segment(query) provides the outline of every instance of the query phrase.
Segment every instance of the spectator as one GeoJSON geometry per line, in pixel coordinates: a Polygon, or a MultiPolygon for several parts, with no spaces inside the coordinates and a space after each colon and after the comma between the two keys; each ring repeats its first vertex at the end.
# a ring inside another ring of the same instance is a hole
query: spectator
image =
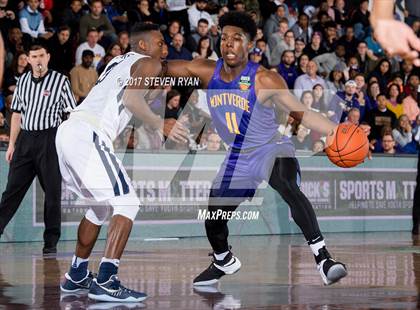
{"type": "Polygon", "coordinates": [[[129,26],[128,25],[128,21],[127,12],[123,10],[121,6],[113,1],[114,0],[103,0],[104,6],[104,11],[108,19],[112,24],[117,34],[118,33],[122,31],[128,31],[129,26]]]}
{"type": "Polygon", "coordinates": [[[120,46],[122,50],[122,54],[125,54],[131,51],[130,39],[129,34],[127,31],[123,31],[118,34],[118,43],[120,46]]]}
{"type": "Polygon", "coordinates": [[[268,39],[268,43],[270,50],[274,50],[284,39],[284,35],[285,35],[288,29],[288,23],[287,19],[284,18],[279,21],[278,31],[271,33],[267,36],[268,39]]]}
{"type": "MultiPolygon", "coordinates": [[[[12,101],[12,99],[16,86],[19,77],[30,69],[27,58],[27,54],[22,51],[16,54],[13,60],[11,67],[7,69],[5,73],[4,88],[4,92],[3,94],[5,98],[6,102],[6,108],[9,108],[12,101]]],[[[8,114],[12,111],[10,112],[10,108],[5,115],[10,121],[8,114]]]]}
{"type": "Polygon", "coordinates": [[[420,112],[419,106],[417,100],[414,98],[417,98],[417,88],[412,87],[410,93],[403,99],[402,103],[404,114],[408,117],[411,122],[414,122],[417,118],[420,112]]]}
{"type": "Polygon", "coordinates": [[[343,67],[345,66],[345,59],[344,59],[346,51],[343,45],[337,44],[333,53],[325,53],[314,58],[313,61],[317,64],[318,68],[318,72],[323,76],[328,76],[329,74],[337,65],[343,67]]]}
{"type": "Polygon", "coordinates": [[[298,76],[297,70],[295,65],[295,56],[292,50],[287,50],[283,52],[281,59],[282,59],[280,64],[278,65],[277,70],[279,74],[283,77],[287,84],[289,89],[293,89],[294,85],[295,82],[298,76]]]}
{"type": "MultiPolygon", "coordinates": [[[[367,88],[365,82],[365,78],[363,74],[359,73],[355,75],[354,80],[356,83],[356,94],[358,98],[358,100],[361,106],[365,109],[363,118],[365,118],[368,113],[375,107],[374,103],[372,103],[368,95],[367,88]]],[[[378,94],[379,92],[379,86],[378,88],[378,94]]]]}
{"type": "Polygon", "coordinates": [[[335,45],[337,41],[338,37],[337,32],[337,25],[333,22],[332,21],[326,23],[324,31],[324,39],[322,43],[324,48],[327,52],[331,52],[335,49],[335,45]]]}
{"type": "Polygon", "coordinates": [[[332,21],[331,19],[326,12],[322,11],[320,11],[317,16],[317,21],[313,26],[313,31],[316,32],[323,32],[325,28],[326,30],[326,25],[327,23],[332,21]]]}
{"type": "Polygon", "coordinates": [[[337,42],[337,44],[340,44],[344,46],[345,50],[348,55],[355,55],[357,51],[357,46],[359,42],[360,41],[355,38],[354,32],[354,28],[350,25],[346,28],[345,36],[344,34],[337,42]]]}
{"type": "Polygon", "coordinates": [[[293,31],[289,30],[285,33],[284,38],[284,40],[280,41],[280,43],[274,47],[274,49],[270,51],[270,57],[271,55],[270,64],[272,66],[276,66],[280,64],[281,58],[282,53],[286,50],[294,50],[295,48],[295,40],[293,31]]]}
{"type": "Polygon", "coordinates": [[[70,6],[71,7],[66,8],[63,13],[62,22],[63,25],[68,25],[70,28],[72,37],[75,38],[79,32],[80,22],[80,20],[83,14],[82,9],[83,4],[82,0],[72,0],[70,6]]]}
{"type": "Polygon", "coordinates": [[[149,9],[149,4],[148,0],[136,0],[136,8],[128,12],[128,16],[129,22],[132,25],[143,22],[144,23],[148,22],[152,22],[152,15],[149,9]]]}
{"type": "Polygon", "coordinates": [[[256,48],[258,48],[263,52],[262,54],[262,58],[260,62],[261,65],[268,69],[270,68],[269,59],[270,53],[268,49],[268,47],[264,39],[260,39],[256,41],[256,48]]]}
{"type": "Polygon", "coordinates": [[[373,71],[374,69],[377,65],[378,57],[375,56],[371,50],[369,50],[365,41],[362,41],[358,43],[357,48],[357,52],[354,56],[358,59],[359,67],[359,71],[364,74],[366,75],[373,71]]]}
{"type": "Polygon", "coordinates": [[[317,74],[317,64],[313,61],[309,61],[306,67],[306,73],[298,77],[295,82],[294,88],[294,92],[297,97],[300,98],[303,91],[307,90],[311,90],[316,84],[320,84],[324,89],[325,87],[325,83],[323,79],[319,76],[317,74]]]}
{"type": "MultiPolygon", "coordinates": [[[[234,3],[234,11],[241,12],[245,12],[246,8],[246,3],[245,5],[244,1],[240,0],[235,0],[234,3]]],[[[252,15],[252,10],[251,13],[252,15]]]]}
{"type": "Polygon", "coordinates": [[[408,80],[407,84],[405,88],[405,93],[408,94],[406,95],[411,94],[414,99],[418,101],[419,100],[419,96],[420,80],[419,74],[413,72],[409,77],[408,80]]]}
{"type": "Polygon", "coordinates": [[[183,29],[181,29],[186,38],[187,37],[188,37],[190,33],[190,28],[188,12],[188,8],[186,4],[186,0],[167,0],[168,9],[169,15],[169,20],[178,20],[182,28],[183,29]]]}
{"type": "Polygon", "coordinates": [[[387,109],[391,111],[395,114],[397,118],[401,118],[400,117],[404,112],[402,104],[401,94],[400,89],[398,85],[393,83],[388,86],[387,95],[388,102],[387,103],[387,109]]]}
{"type": "Polygon", "coordinates": [[[12,6],[8,3],[8,0],[1,0],[0,3],[0,25],[1,33],[4,38],[6,38],[10,29],[16,26],[17,26],[16,15],[14,11],[12,6]]]}
{"type": "Polygon", "coordinates": [[[82,52],[87,49],[91,50],[94,54],[94,56],[93,67],[96,68],[101,59],[105,56],[105,52],[104,48],[100,45],[98,44],[99,38],[99,34],[97,29],[93,28],[88,31],[87,37],[87,41],[79,45],[76,51],[75,62],[76,66],[82,63],[82,52]]]}
{"type": "Polygon", "coordinates": [[[416,144],[412,142],[413,135],[412,128],[409,118],[403,113],[398,119],[397,125],[395,127],[392,131],[392,135],[396,143],[396,147],[399,153],[411,154],[415,154],[417,150],[416,144]]]}
{"type": "Polygon", "coordinates": [[[207,138],[207,151],[212,151],[210,152],[216,151],[220,151],[221,147],[221,139],[219,135],[215,133],[210,133],[207,138]]]}
{"type": "MultiPolygon", "coordinates": [[[[265,37],[269,38],[271,34],[278,32],[280,25],[280,21],[284,20],[285,19],[287,20],[286,8],[285,5],[278,5],[275,12],[270,17],[265,23],[263,32],[265,37]]],[[[291,26],[292,25],[288,24],[288,29],[290,25],[291,26]]]]}
{"type": "Polygon", "coordinates": [[[59,72],[68,76],[70,71],[73,66],[73,58],[71,42],[69,41],[70,35],[70,26],[61,26],[58,31],[52,38],[48,43],[48,48],[51,52],[50,67],[55,70],[59,72]]]}
{"type": "Polygon", "coordinates": [[[382,59],[378,64],[375,69],[370,75],[370,77],[375,76],[378,80],[381,92],[386,92],[388,83],[390,79],[391,75],[391,65],[388,59],[382,59]]]}
{"type": "Polygon", "coordinates": [[[82,53],[82,64],[79,65],[73,68],[70,72],[72,90],[75,96],[76,101],[80,104],[84,99],[95,84],[98,78],[98,75],[96,71],[92,66],[93,61],[94,57],[94,53],[90,50],[84,50],[82,53]]]}
{"type": "Polygon", "coordinates": [[[19,17],[20,27],[23,33],[25,33],[32,37],[32,39],[36,39],[41,38],[47,40],[52,37],[53,33],[45,31],[43,16],[38,10],[40,4],[40,0],[28,0],[26,5],[19,13],[19,17]]]}
{"type": "Polygon", "coordinates": [[[300,57],[303,53],[304,47],[305,49],[305,44],[302,38],[297,38],[295,41],[295,48],[294,53],[296,58],[300,57]]]}
{"type": "Polygon", "coordinates": [[[5,67],[6,67],[10,66],[15,54],[19,52],[22,52],[28,50],[30,43],[31,39],[27,40],[25,39],[29,36],[24,37],[19,27],[14,27],[9,30],[8,36],[7,36],[3,39],[5,40],[4,44],[6,48],[6,60],[5,67]]]}
{"type": "Polygon", "coordinates": [[[326,113],[328,111],[329,107],[329,103],[326,99],[327,95],[326,97],[324,86],[320,84],[315,84],[312,91],[314,97],[314,101],[312,107],[312,109],[318,111],[322,113],[326,113]]]}
{"type": "Polygon", "coordinates": [[[309,109],[313,110],[312,106],[314,102],[314,97],[313,92],[308,90],[303,92],[301,98],[300,97],[300,102],[304,105],[309,109]]]}
{"type": "Polygon", "coordinates": [[[387,134],[383,136],[382,141],[382,149],[384,154],[388,154],[392,155],[396,153],[395,148],[395,141],[392,135],[391,134],[387,134]]]}
{"type": "MultiPolygon", "coordinates": [[[[197,26],[197,32],[191,35],[188,39],[187,44],[187,48],[192,52],[197,50],[198,43],[200,39],[200,38],[209,36],[209,24],[207,20],[205,19],[200,19],[197,26]]],[[[214,49],[214,42],[211,42],[211,48],[214,49]]]]}
{"type": "Polygon", "coordinates": [[[180,21],[174,20],[171,22],[170,23],[168,29],[163,33],[165,41],[165,42],[169,47],[172,43],[172,41],[175,35],[175,34],[180,33],[181,27],[180,21]]]}
{"type": "Polygon", "coordinates": [[[152,22],[159,25],[167,27],[169,19],[168,14],[166,1],[164,0],[155,0],[153,8],[151,12],[152,22]]]}
{"type": "Polygon", "coordinates": [[[207,20],[208,24],[209,29],[210,28],[214,25],[213,20],[209,13],[205,11],[207,7],[208,0],[198,0],[188,9],[188,13],[190,28],[191,32],[197,32],[198,22],[203,19],[207,20]]]}
{"type": "Polygon", "coordinates": [[[413,71],[414,66],[413,65],[412,61],[407,60],[403,60],[401,67],[401,73],[404,85],[407,83],[410,76],[413,71]]]}
{"type": "MultiPolygon", "coordinates": [[[[343,122],[347,119],[348,113],[352,108],[356,108],[360,110],[360,103],[356,94],[357,89],[357,85],[354,80],[350,80],[345,83],[345,90],[337,92],[337,96],[343,101],[340,101],[339,109],[335,110],[336,115],[338,118],[336,119],[341,121],[339,122],[343,122]]],[[[364,108],[360,113],[362,119],[364,115],[364,108]]]]}
{"type": "Polygon", "coordinates": [[[346,5],[345,0],[336,0],[335,3],[334,12],[335,10],[335,17],[334,21],[343,29],[344,27],[348,25],[348,13],[346,10],[346,5]]]}
{"type": "Polygon", "coordinates": [[[302,125],[303,124],[300,124],[297,129],[296,136],[293,136],[292,140],[297,150],[311,150],[312,148],[312,143],[310,135],[309,137],[310,130],[302,125]]]}
{"type": "Polygon", "coordinates": [[[322,40],[322,36],[320,32],[314,32],[312,36],[311,42],[305,46],[305,48],[303,52],[308,55],[310,59],[312,59],[317,56],[324,54],[326,52],[325,48],[321,46],[322,40]]]}
{"type": "Polygon", "coordinates": [[[353,124],[358,125],[359,125],[360,119],[360,110],[357,108],[351,108],[348,113],[347,121],[353,124]]]}
{"type": "Polygon", "coordinates": [[[177,120],[181,109],[180,108],[180,102],[181,94],[176,90],[170,90],[167,94],[166,100],[165,119],[172,118],[177,120]]]}
{"type": "Polygon", "coordinates": [[[80,26],[79,31],[81,43],[89,39],[87,37],[89,34],[89,29],[95,28],[98,32],[98,41],[101,41],[101,45],[103,45],[106,47],[117,39],[115,32],[115,30],[107,16],[103,14],[103,7],[102,0],[92,0],[90,6],[90,14],[84,15],[80,20],[80,26]]]}
{"type": "Polygon", "coordinates": [[[171,46],[169,46],[167,59],[174,59],[191,60],[193,59],[190,51],[184,47],[183,48],[184,38],[181,33],[178,33],[174,35],[171,46]]]}
{"type": "Polygon", "coordinates": [[[327,82],[326,80],[326,85],[328,89],[334,93],[338,91],[343,91],[344,89],[344,83],[345,81],[343,71],[340,70],[340,66],[338,65],[330,72],[327,82]]]}
{"type": "Polygon", "coordinates": [[[147,150],[156,151],[162,149],[163,145],[163,136],[159,131],[144,123],[143,125],[139,127],[136,131],[137,131],[138,143],[137,148],[143,150],[147,150]]]}
{"type": "Polygon", "coordinates": [[[203,37],[199,39],[197,50],[194,52],[192,54],[193,59],[198,58],[209,59],[217,61],[218,57],[215,52],[211,49],[210,44],[210,38],[208,37],[203,37]]]}
{"type": "Polygon", "coordinates": [[[370,13],[368,9],[369,5],[369,1],[367,0],[361,0],[359,6],[359,7],[353,14],[351,20],[351,24],[355,25],[354,26],[354,29],[355,37],[360,40],[362,40],[367,36],[369,35],[370,31],[370,23],[369,21],[370,13]]]}
{"type": "Polygon", "coordinates": [[[325,145],[323,141],[321,140],[318,140],[314,141],[312,148],[312,152],[317,153],[323,153],[325,148],[325,145]]]}
{"type": "Polygon", "coordinates": [[[312,28],[309,23],[309,19],[308,15],[304,13],[300,13],[298,19],[298,20],[293,26],[291,29],[293,31],[295,39],[296,38],[301,38],[306,43],[304,44],[308,44],[313,32],[312,28]]]}
{"type": "Polygon", "coordinates": [[[381,130],[385,127],[393,127],[396,121],[396,117],[395,114],[387,109],[387,100],[385,94],[381,93],[376,97],[377,104],[378,106],[370,112],[368,123],[371,128],[371,133],[369,137],[370,140],[379,140],[381,136],[381,130]]]}
{"type": "Polygon", "coordinates": [[[309,55],[303,54],[298,58],[297,64],[298,63],[297,69],[298,75],[299,76],[300,76],[306,73],[307,66],[310,60],[308,56],[309,55]]]}
{"type": "Polygon", "coordinates": [[[251,53],[249,55],[250,61],[257,63],[262,65],[263,54],[262,50],[256,47],[251,51],[251,53]]]}
{"type": "Polygon", "coordinates": [[[369,85],[367,93],[369,100],[371,109],[370,110],[377,108],[377,103],[376,99],[379,94],[380,94],[380,90],[379,83],[377,82],[371,82],[369,85]]]}
{"type": "Polygon", "coordinates": [[[113,43],[109,48],[106,54],[101,60],[98,64],[96,68],[99,76],[104,70],[110,61],[115,57],[122,55],[122,50],[121,46],[117,43],[113,43]]]}

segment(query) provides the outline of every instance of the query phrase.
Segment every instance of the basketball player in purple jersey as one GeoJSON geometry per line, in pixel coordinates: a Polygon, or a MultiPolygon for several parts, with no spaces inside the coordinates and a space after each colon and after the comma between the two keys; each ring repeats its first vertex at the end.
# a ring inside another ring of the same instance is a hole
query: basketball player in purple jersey
{"type": "MultiPolygon", "coordinates": [[[[248,61],[248,52],[251,48],[256,34],[256,25],[248,14],[240,12],[230,12],[220,18],[221,36],[221,49],[222,59],[216,62],[204,59],[198,59],[191,61],[170,61],[167,65],[167,75],[180,77],[185,76],[201,78],[203,88],[207,88],[207,101],[214,125],[221,137],[230,147],[225,159],[213,183],[209,199],[209,211],[214,212],[218,210],[234,211],[240,203],[253,196],[258,185],[265,179],[280,194],[290,207],[293,219],[301,229],[313,253],[324,284],[328,285],[338,281],[347,274],[345,265],[332,259],[326,248],[324,239],[320,231],[312,205],[299,188],[300,178],[300,169],[294,154],[294,147],[290,140],[278,135],[275,113],[276,108],[288,111],[295,118],[307,127],[327,135],[334,134],[336,125],[320,114],[306,109],[288,90],[286,82],[275,72],[267,70],[257,64],[248,61]]],[[[205,225],[207,236],[213,249],[213,260],[209,267],[194,279],[194,285],[210,285],[216,283],[223,275],[236,273],[241,267],[240,260],[231,253],[228,243],[228,228],[226,219],[217,218],[216,220],[206,220],[205,225]]]]}

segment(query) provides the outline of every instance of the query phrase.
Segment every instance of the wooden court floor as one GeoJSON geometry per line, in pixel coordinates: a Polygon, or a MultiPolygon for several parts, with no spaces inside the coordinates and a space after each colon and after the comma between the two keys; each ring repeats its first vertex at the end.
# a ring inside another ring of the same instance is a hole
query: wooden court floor
{"type": "MultiPolygon", "coordinates": [[[[253,236],[231,237],[234,252],[242,262],[242,270],[235,275],[224,277],[218,287],[210,287],[197,291],[192,288],[192,278],[209,264],[209,247],[206,238],[190,238],[167,241],[150,241],[130,240],[120,265],[120,276],[122,283],[131,288],[146,292],[150,297],[142,304],[123,304],[95,303],[88,300],[86,295],[61,295],[59,289],[59,281],[67,270],[73,252],[74,242],[60,242],[58,255],[53,258],[44,258],[40,255],[42,243],[14,243],[0,244],[0,309],[149,309],[378,309],[419,309],[420,271],[420,241],[412,238],[410,233],[387,233],[327,234],[326,238],[331,253],[348,267],[349,275],[339,283],[328,287],[323,286],[312,257],[301,235],[281,236],[253,236]]],[[[99,241],[90,263],[90,269],[96,272],[104,242],[99,241]]]]}

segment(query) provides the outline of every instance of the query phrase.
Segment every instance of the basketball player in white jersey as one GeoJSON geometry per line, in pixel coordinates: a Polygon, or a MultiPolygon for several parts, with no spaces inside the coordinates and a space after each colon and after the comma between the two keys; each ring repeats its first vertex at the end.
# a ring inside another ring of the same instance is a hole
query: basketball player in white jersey
{"type": "Polygon", "coordinates": [[[78,197],[96,202],[96,206],[90,208],[79,225],[77,245],[70,269],[61,285],[61,291],[72,292],[89,289],[88,298],[101,301],[122,302],[139,302],[147,298],[146,294],[127,289],[120,284],[117,274],[120,259],[131,231],[132,225],[139,208],[140,202],[121,163],[114,154],[112,142],[124,129],[133,115],[176,142],[185,141],[188,132],[180,123],[173,121],[165,121],[151,111],[143,95],[145,91],[145,78],[159,76],[162,70],[161,59],[166,56],[168,50],[157,25],[145,24],[133,30],[132,37],[134,51],[115,58],[110,62],[82,104],[72,111],[70,117],[58,129],[56,143],[61,173],[67,188],[76,193],[78,197]],[[105,252],[100,264],[98,275],[95,279],[88,269],[88,260],[101,228],[111,208],[113,211],[109,226],[105,252]]]}

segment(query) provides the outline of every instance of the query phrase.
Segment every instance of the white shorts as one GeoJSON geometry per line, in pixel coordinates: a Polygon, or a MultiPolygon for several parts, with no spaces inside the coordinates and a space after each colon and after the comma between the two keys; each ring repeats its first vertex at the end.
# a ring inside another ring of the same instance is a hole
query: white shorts
{"type": "Polygon", "coordinates": [[[75,118],[71,118],[59,126],[56,137],[56,145],[60,169],[64,183],[68,189],[77,194],[80,198],[100,202],[107,202],[114,207],[128,206],[139,207],[140,203],[129,178],[121,162],[114,154],[112,142],[106,135],[101,132],[96,130],[87,122],[75,118]]]}

